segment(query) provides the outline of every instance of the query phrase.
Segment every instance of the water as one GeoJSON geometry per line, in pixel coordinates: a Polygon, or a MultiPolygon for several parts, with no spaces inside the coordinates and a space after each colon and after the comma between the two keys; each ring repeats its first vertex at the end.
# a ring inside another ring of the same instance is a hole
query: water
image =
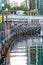
{"type": "Polygon", "coordinates": [[[23,40],[22,37],[20,42],[20,38],[18,42],[15,42],[15,43],[11,51],[10,56],[10,65],[43,65],[43,39],[38,37],[27,38],[23,37],[25,38],[23,40]]]}

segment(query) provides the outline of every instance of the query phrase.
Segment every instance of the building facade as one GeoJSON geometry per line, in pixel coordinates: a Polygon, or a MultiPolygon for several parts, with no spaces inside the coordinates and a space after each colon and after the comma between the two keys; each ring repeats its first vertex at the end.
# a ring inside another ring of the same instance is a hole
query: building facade
{"type": "Polygon", "coordinates": [[[2,0],[2,3],[6,4],[6,0],[2,0]]]}
{"type": "Polygon", "coordinates": [[[11,8],[15,7],[13,6],[17,6],[20,5],[16,2],[14,1],[10,3],[11,8]]]}
{"type": "Polygon", "coordinates": [[[2,0],[0,0],[0,11],[2,8],[2,0]]]}
{"type": "Polygon", "coordinates": [[[36,47],[31,47],[30,50],[30,59],[31,57],[30,61],[31,65],[43,65],[43,46],[38,46],[36,47]]]}
{"type": "Polygon", "coordinates": [[[29,9],[30,9],[29,0],[26,0],[26,5],[28,8],[29,9]]]}
{"type": "Polygon", "coordinates": [[[37,9],[37,0],[29,0],[30,9],[37,9]]]}
{"type": "Polygon", "coordinates": [[[29,0],[30,9],[34,9],[35,7],[35,0],[29,0]]]}
{"type": "Polygon", "coordinates": [[[27,7],[28,7],[28,10],[30,8],[29,4],[29,0],[25,0],[20,4],[27,7]]]}
{"type": "Polygon", "coordinates": [[[11,3],[9,2],[11,1],[7,0],[7,4],[11,3]]]}
{"type": "Polygon", "coordinates": [[[30,9],[38,9],[39,13],[42,14],[43,14],[43,0],[29,0],[30,9]]]}
{"type": "Polygon", "coordinates": [[[30,48],[29,46],[28,52],[27,65],[43,65],[43,46],[31,46],[30,48]],[[29,53],[30,51],[30,55],[29,53]],[[29,51],[29,49],[30,49],[30,50],[29,51]]]}
{"type": "Polygon", "coordinates": [[[43,14],[43,0],[37,0],[37,7],[39,11],[40,14],[43,14]]]}
{"type": "Polygon", "coordinates": [[[21,4],[22,6],[26,6],[26,0],[24,0],[21,4]]]}
{"type": "Polygon", "coordinates": [[[28,7],[28,9],[32,9],[37,8],[37,0],[25,0],[22,2],[22,6],[23,5],[28,7]]]}
{"type": "Polygon", "coordinates": [[[9,0],[2,0],[2,1],[5,5],[6,3],[9,4],[9,0]]]}

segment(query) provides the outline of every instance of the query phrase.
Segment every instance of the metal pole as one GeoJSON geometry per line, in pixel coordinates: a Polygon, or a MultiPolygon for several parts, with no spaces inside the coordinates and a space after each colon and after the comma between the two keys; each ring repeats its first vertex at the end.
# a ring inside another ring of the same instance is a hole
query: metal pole
{"type": "Polygon", "coordinates": [[[2,22],[4,22],[4,15],[3,10],[4,12],[4,7],[2,7],[2,22]]]}
{"type": "MultiPolygon", "coordinates": [[[[8,9],[6,7],[6,24],[7,22],[7,17],[8,9]]],[[[7,27],[8,27],[8,26],[7,25],[7,27]]]]}
{"type": "Polygon", "coordinates": [[[7,10],[6,12],[6,23],[7,21],[7,10]]]}

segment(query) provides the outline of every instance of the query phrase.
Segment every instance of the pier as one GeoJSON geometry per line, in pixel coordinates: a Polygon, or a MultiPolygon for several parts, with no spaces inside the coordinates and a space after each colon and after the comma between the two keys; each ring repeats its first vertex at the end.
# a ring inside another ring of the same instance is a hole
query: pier
{"type": "MultiPolygon", "coordinates": [[[[43,37],[43,36],[39,35],[41,34],[41,28],[42,30],[40,22],[42,21],[40,21],[41,19],[40,17],[39,23],[35,23],[34,25],[34,21],[33,19],[33,23],[29,23],[29,21],[27,24],[25,23],[26,24],[22,23],[20,24],[22,25],[18,25],[14,26],[16,25],[10,26],[8,27],[10,28],[3,29],[0,33],[0,43],[1,47],[0,54],[0,64],[3,65],[5,63],[7,63],[4,65],[9,65],[9,62],[8,64],[10,56],[9,55],[11,49],[13,44],[16,40],[17,39],[18,41],[18,38],[22,37],[28,35],[26,36],[33,37],[43,37]],[[4,61],[5,61],[6,62],[4,62],[4,61]]],[[[7,19],[10,20],[10,19],[11,18],[7,19]]],[[[38,19],[37,18],[37,20],[38,20],[38,19]]],[[[8,20],[8,22],[9,22],[9,21],[8,20]]],[[[16,22],[17,22],[17,21],[16,20],[16,22]]],[[[31,22],[31,21],[30,20],[30,22],[31,22]]],[[[14,22],[14,24],[15,24],[15,23],[14,22]]]]}

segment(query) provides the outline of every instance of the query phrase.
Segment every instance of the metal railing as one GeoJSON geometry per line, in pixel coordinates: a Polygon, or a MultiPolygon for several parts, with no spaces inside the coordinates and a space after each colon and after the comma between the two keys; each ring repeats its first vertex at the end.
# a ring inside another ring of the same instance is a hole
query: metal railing
{"type": "Polygon", "coordinates": [[[4,40],[5,38],[5,31],[0,31],[0,42],[4,40]]]}

